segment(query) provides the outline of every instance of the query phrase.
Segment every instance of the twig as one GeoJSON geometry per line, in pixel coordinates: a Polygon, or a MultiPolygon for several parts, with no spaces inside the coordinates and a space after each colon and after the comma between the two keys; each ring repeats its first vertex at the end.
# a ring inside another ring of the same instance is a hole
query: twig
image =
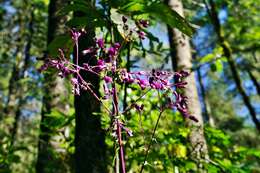
{"type": "Polygon", "coordinates": [[[152,136],[148,145],[148,147],[145,154],[145,158],[142,165],[140,172],[141,173],[142,173],[142,172],[144,168],[144,166],[146,162],[149,152],[150,148],[152,144],[153,138],[154,140],[155,133],[159,123],[160,117],[161,119],[162,114],[164,111],[164,109],[161,109],[155,125],[155,127],[154,127],[152,136]]]}
{"type": "Polygon", "coordinates": [[[149,89],[145,92],[130,105],[128,106],[127,107],[122,113],[123,114],[124,114],[132,108],[134,104],[147,94],[151,89],[152,88],[149,89]]]}

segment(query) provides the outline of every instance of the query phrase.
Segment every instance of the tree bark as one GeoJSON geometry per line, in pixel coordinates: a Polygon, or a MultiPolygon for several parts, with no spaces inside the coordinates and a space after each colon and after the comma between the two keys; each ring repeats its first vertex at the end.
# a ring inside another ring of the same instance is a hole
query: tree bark
{"type": "MultiPolygon", "coordinates": [[[[71,160],[65,150],[60,148],[60,143],[65,140],[64,137],[60,137],[63,135],[53,135],[52,132],[53,132],[49,126],[49,122],[48,115],[52,113],[55,110],[64,114],[66,116],[70,108],[69,103],[69,92],[65,85],[66,81],[65,79],[61,79],[56,72],[52,68],[48,72],[44,73],[43,89],[44,93],[42,104],[41,118],[39,139],[38,144],[38,156],[36,166],[36,173],[43,173],[50,172],[61,173],[70,172],[70,165],[67,160],[71,160]],[[55,152],[53,155],[53,151],[55,152]]],[[[49,8],[47,40],[47,44],[48,46],[56,36],[64,34],[65,30],[65,18],[55,15],[60,8],[60,7],[67,3],[67,0],[51,0],[49,4],[49,8]]],[[[44,57],[47,58],[47,56],[44,57]]]]}
{"type": "Polygon", "coordinates": [[[209,4],[205,1],[205,2],[209,16],[211,20],[218,38],[218,41],[220,45],[223,49],[224,54],[230,67],[231,73],[235,83],[238,91],[242,97],[244,103],[247,108],[252,119],[258,131],[260,132],[260,123],[258,119],[257,120],[257,115],[255,110],[252,104],[251,103],[250,98],[246,93],[242,85],[241,77],[240,79],[239,73],[234,60],[232,56],[232,51],[229,45],[229,44],[224,37],[223,33],[221,29],[221,25],[219,20],[218,15],[215,4],[213,0],[209,0],[209,4]]]}
{"type": "MultiPolygon", "coordinates": [[[[5,118],[11,119],[10,124],[7,124],[6,133],[11,136],[10,137],[10,147],[12,147],[14,143],[15,138],[18,126],[18,122],[20,118],[21,114],[21,110],[23,105],[25,101],[25,99],[22,94],[26,92],[26,87],[25,85],[21,83],[21,80],[25,78],[25,73],[29,66],[31,45],[33,32],[34,13],[34,9],[30,9],[28,12],[30,13],[29,16],[25,16],[24,15],[25,19],[20,19],[19,17],[20,33],[23,33],[23,29],[24,30],[28,31],[26,35],[22,34],[21,34],[17,40],[17,42],[19,42],[14,54],[14,56],[16,60],[13,66],[10,81],[9,79],[8,94],[6,105],[4,109],[5,118]],[[26,40],[24,50],[24,54],[22,54],[23,44],[22,40],[26,40]],[[27,22],[23,23],[23,20],[28,20],[28,24],[27,22]],[[27,27],[23,26],[27,24],[27,27]]],[[[28,5],[28,2],[25,2],[25,5],[28,5]]],[[[22,15],[20,14],[18,13],[18,15],[22,15]]]]}
{"type": "MultiPolygon", "coordinates": [[[[26,70],[29,68],[30,60],[30,53],[33,35],[34,33],[33,27],[34,19],[34,9],[31,9],[29,19],[30,17],[27,30],[28,28],[27,42],[25,47],[24,54],[23,66],[20,72],[18,72],[19,79],[18,80],[24,79],[26,77],[25,74],[26,70]]],[[[19,86],[21,84],[18,84],[17,90],[18,96],[18,100],[17,109],[13,110],[15,111],[15,119],[11,129],[11,147],[14,143],[15,137],[17,132],[18,124],[18,122],[21,116],[21,111],[22,107],[25,102],[25,98],[23,97],[23,93],[27,90],[25,86],[19,86]]],[[[17,82],[16,80],[15,82],[17,82]]]]}
{"type": "MultiPolygon", "coordinates": [[[[86,173],[84,172],[92,173],[105,172],[105,142],[104,133],[101,128],[100,111],[100,103],[89,91],[85,91],[81,90],[80,95],[75,97],[74,103],[76,115],[76,128],[75,145],[76,149],[75,153],[76,169],[76,173],[86,173]]],[[[87,34],[80,37],[79,42],[79,52],[81,52],[88,47],[95,45],[94,38],[95,35],[92,27],[91,30],[87,30],[87,34]]],[[[92,89],[97,96],[99,96],[99,77],[93,74],[85,72],[81,74],[86,81],[92,84],[92,89]]],[[[79,64],[81,67],[83,63],[96,64],[96,59],[88,55],[79,55],[79,64]]]]}
{"type": "MultiPolygon", "coordinates": [[[[188,109],[192,115],[196,117],[199,121],[198,123],[192,122],[194,121],[187,120],[187,126],[190,128],[191,132],[189,136],[190,141],[193,149],[192,154],[192,158],[198,163],[199,171],[203,173],[203,167],[202,163],[208,158],[208,153],[206,141],[204,135],[203,125],[203,121],[201,107],[199,101],[196,85],[195,76],[194,72],[191,72],[189,76],[188,76],[186,80],[188,83],[187,87],[184,89],[184,93],[188,98],[188,109]]],[[[184,70],[189,71],[193,67],[191,62],[192,58],[191,54],[191,50],[188,37],[184,35],[177,29],[168,28],[170,46],[172,51],[171,52],[173,67],[174,70],[184,70]]],[[[169,0],[168,3],[170,7],[182,16],[184,16],[182,2],[179,0],[169,0]]]]}
{"type": "MultiPolygon", "coordinates": [[[[208,158],[208,153],[206,141],[204,135],[203,125],[203,121],[201,107],[199,101],[196,85],[195,76],[194,72],[191,72],[189,76],[188,76],[186,80],[188,84],[184,90],[184,94],[188,97],[188,109],[192,115],[196,117],[200,122],[196,123],[190,120],[187,120],[187,125],[191,130],[189,138],[192,148],[191,156],[197,163],[200,172],[204,172],[202,163],[208,158]]],[[[169,35],[169,39],[171,51],[173,70],[183,70],[190,71],[192,65],[191,61],[192,59],[190,46],[188,37],[180,32],[180,31],[176,29],[168,28],[169,35]]],[[[174,10],[182,16],[184,16],[183,11],[183,6],[181,0],[169,0],[168,5],[174,10]]]]}
{"type": "MultiPolygon", "coordinates": [[[[75,150],[75,161],[76,173],[101,173],[106,172],[105,151],[105,136],[104,132],[101,127],[101,122],[100,115],[101,111],[100,102],[94,97],[90,91],[81,90],[79,96],[75,96],[74,104],[75,108],[76,118],[75,150]]],[[[96,57],[89,54],[83,55],[81,52],[87,48],[95,45],[94,36],[95,38],[95,30],[90,26],[86,26],[86,34],[82,34],[79,39],[79,52],[78,63],[81,67],[85,63],[92,65],[96,65],[97,61],[96,57]]],[[[100,78],[96,74],[84,72],[79,72],[85,81],[91,83],[91,87],[94,92],[97,96],[100,96],[99,89],[100,78]]],[[[76,52],[74,48],[74,62],[76,62],[76,52]]],[[[80,16],[83,14],[75,13],[75,16],[80,16]]],[[[90,3],[93,7],[96,5],[90,3]]]]}
{"type": "MultiPolygon", "coordinates": [[[[20,16],[18,19],[18,24],[20,28],[20,31],[17,40],[16,39],[17,44],[16,49],[13,55],[13,56],[15,59],[15,61],[12,67],[11,76],[8,83],[8,91],[7,100],[3,110],[4,114],[4,118],[12,119],[13,120],[9,121],[11,123],[6,124],[6,133],[9,134],[11,130],[15,115],[16,110],[17,108],[18,90],[18,82],[20,78],[20,71],[21,73],[20,67],[23,67],[23,57],[21,52],[22,52],[23,47],[23,43],[22,41],[24,36],[22,30],[25,30],[24,21],[20,16]]],[[[18,15],[22,15],[19,13],[18,11],[18,15]]]]}

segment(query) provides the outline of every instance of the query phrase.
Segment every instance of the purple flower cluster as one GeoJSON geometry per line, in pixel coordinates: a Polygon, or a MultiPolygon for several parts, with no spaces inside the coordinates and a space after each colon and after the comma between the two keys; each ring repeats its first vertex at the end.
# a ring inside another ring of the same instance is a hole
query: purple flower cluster
{"type": "Polygon", "coordinates": [[[173,93],[175,96],[175,102],[171,102],[170,105],[170,107],[175,108],[186,118],[188,118],[196,122],[198,122],[198,121],[192,114],[191,116],[189,112],[188,111],[187,106],[187,102],[188,98],[185,96],[176,92],[177,91],[173,91],[173,93]]]}
{"type": "MultiPolygon", "coordinates": [[[[111,98],[114,92],[112,85],[113,82],[118,82],[135,85],[139,86],[142,90],[149,89],[157,90],[163,92],[171,93],[171,96],[175,96],[175,99],[170,99],[169,104],[171,108],[176,108],[185,117],[197,121],[194,117],[189,114],[187,107],[187,98],[183,95],[178,93],[177,90],[185,87],[188,84],[183,79],[189,75],[188,72],[183,71],[172,73],[174,72],[155,70],[147,71],[129,72],[123,68],[117,68],[116,62],[118,54],[122,46],[120,43],[106,44],[103,38],[97,38],[95,46],[90,47],[79,53],[88,54],[92,56],[97,59],[97,64],[93,65],[86,63],[80,66],[71,62],[69,57],[65,57],[62,49],[58,49],[60,53],[57,59],[47,59],[40,69],[40,71],[46,70],[48,67],[57,68],[59,77],[66,77],[71,75],[71,83],[73,87],[72,92],[76,95],[80,95],[80,90],[91,90],[90,84],[85,81],[80,74],[80,71],[84,71],[92,73],[99,76],[104,81],[103,86],[104,92],[103,99],[111,98]]],[[[136,22],[138,30],[136,31],[142,40],[145,36],[144,32],[140,29],[148,27],[149,23],[145,20],[140,20],[136,22]]],[[[78,45],[78,40],[84,31],[79,31],[71,30],[71,37],[77,47],[78,45]]],[[[125,26],[128,18],[122,17],[122,20],[125,26]]],[[[134,106],[137,110],[141,110],[141,107],[134,106]]],[[[101,98],[96,98],[100,100],[101,98]]]]}
{"type": "MultiPolygon", "coordinates": [[[[183,71],[172,73],[174,72],[165,71],[153,70],[150,72],[141,71],[137,72],[128,72],[124,69],[122,69],[119,76],[121,76],[123,82],[130,84],[135,84],[139,85],[142,90],[147,89],[153,89],[170,93],[174,95],[176,99],[169,99],[169,107],[171,108],[175,108],[185,117],[197,122],[198,120],[193,116],[189,113],[187,105],[187,97],[182,94],[180,94],[175,90],[179,88],[179,89],[184,88],[187,84],[188,83],[182,80],[187,77],[190,73],[183,71]]],[[[143,109],[135,104],[134,106],[137,110],[141,110],[143,109]]]]}
{"type": "MultiPolygon", "coordinates": [[[[42,66],[41,65],[40,71],[45,71],[48,67],[57,69],[59,76],[63,78],[70,76],[70,81],[73,87],[72,90],[73,94],[80,95],[82,89],[88,91],[98,100],[103,104],[103,100],[111,98],[113,101],[113,111],[112,111],[104,105],[105,108],[113,118],[113,124],[116,129],[116,136],[120,149],[120,156],[123,172],[125,172],[124,157],[123,147],[122,143],[121,130],[124,130],[129,136],[133,135],[131,130],[125,127],[118,115],[126,113],[129,109],[134,108],[140,112],[144,109],[144,105],[138,105],[135,101],[121,112],[119,110],[119,104],[115,82],[122,83],[130,85],[134,85],[141,88],[141,90],[156,90],[164,95],[168,102],[160,108],[160,116],[164,108],[176,109],[185,117],[197,122],[198,120],[193,116],[189,114],[187,107],[187,97],[177,91],[186,87],[187,83],[183,80],[189,75],[186,71],[175,72],[155,70],[147,71],[128,72],[125,68],[118,68],[117,64],[118,60],[117,57],[125,42],[121,43],[106,44],[103,38],[95,39],[96,43],[94,46],[86,48],[83,52],[78,52],[78,40],[81,35],[87,33],[83,30],[79,31],[72,29],[70,31],[72,39],[75,45],[75,63],[71,62],[70,57],[66,57],[62,49],[59,49],[59,56],[55,59],[48,58],[42,66]],[[97,75],[101,79],[103,80],[103,96],[101,97],[97,96],[91,89],[91,83],[87,83],[81,75],[83,71],[97,75]],[[85,62],[81,67],[78,63],[79,54],[88,54],[97,60],[97,64],[91,65],[85,62]]],[[[130,30],[129,35],[130,37],[133,31],[137,33],[140,39],[145,39],[145,33],[143,30],[149,26],[149,22],[146,20],[137,20],[135,30],[130,30]]],[[[124,15],[122,18],[125,32],[129,29],[127,23],[127,19],[124,15]]],[[[127,36],[124,41],[129,41],[127,36]]]]}
{"type": "Polygon", "coordinates": [[[143,90],[147,88],[149,88],[159,90],[173,90],[173,87],[182,88],[188,83],[182,81],[182,79],[189,75],[185,72],[181,72],[173,73],[174,72],[164,71],[154,70],[147,72],[143,71],[133,72],[127,72],[126,69],[121,69],[119,73],[119,75],[121,78],[123,82],[130,84],[135,83],[139,85],[143,90]],[[179,81],[174,83],[173,80],[177,75],[180,79],[179,81]]]}
{"type": "MultiPolygon", "coordinates": [[[[112,61],[106,61],[102,58],[98,59],[97,64],[93,66],[85,63],[82,67],[72,63],[67,60],[64,55],[61,49],[60,51],[60,55],[57,60],[48,59],[45,63],[40,70],[45,70],[49,67],[56,68],[59,72],[59,77],[66,77],[71,74],[75,77],[71,77],[71,83],[73,87],[72,92],[77,95],[80,95],[80,90],[82,89],[86,90],[90,89],[89,84],[85,82],[83,78],[80,75],[79,71],[83,70],[89,72],[93,73],[100,76],[104,81],[103,87],[104,93],[103,99],[109,99],[113,94],[113,89],[111,84],[113,81],[113,76],[105,75],[112,71],[113,71],[118,80],[124,83],[130,84],[137,85],[143,90],[148,89],[155,89],[155,90],[168,92],[175,96],[175,99],[172,99],[169,104],[171,108],[176,108],[185,118],[189,118],[195,121],[198,121],[194,117],[189,114],[187,107],[187,97],[177,92],[175,88],[184,88],[188,83],[182,80],[189,75],[186,71],[175,72],[155,70],[148,71],[128,72],[124,68],[114,71],[112,61]]],[[[115,42],[110,48],[116,51],[120,48],[120,44],[115,42]]],[[[103,41],[104,40],[98,39],[97,45],[98,43],[101,50],[102,48],[106,52],[103,41]]],[[[115,52],[111,53],[108,52],[107,56],[116,56],[115,52]]],[[[142,110],[140,109],[135,106],[137,110],[142,110]]]]}
{"type": "MultiPolygon", "coordinates": [[[[136,28],[135,26],[135,28],[131,28],[130,31],[129,35],[130,33],[130,35],[134,32],[136,32],[139,38],[143,40],[143,38],[144,40],[146,35],[145,32],[143,30],[149,26],[149,22],[146,20],[140,19],[142,20],[139,20],[135,21],[136,28]]],[[[128,19],[127,18],[126,16],[122,16],[123,26],[123,28],[125,31],[129,31],[129,27],[127,23],[126,23],[128,19]]]]}
{"type": "Polygon", "coordinates": [[[48,67],[52,67],[57,69],[59,73],[58,74],[59,76],[63,78],[68,76],[70,74],[74,73],[74,70],[69,68],[67,63],[67,61],[63,61],[57,60],[47,59],[44,64],[40,67],[39,71],[41,72],[47,70],[48,67]]]}

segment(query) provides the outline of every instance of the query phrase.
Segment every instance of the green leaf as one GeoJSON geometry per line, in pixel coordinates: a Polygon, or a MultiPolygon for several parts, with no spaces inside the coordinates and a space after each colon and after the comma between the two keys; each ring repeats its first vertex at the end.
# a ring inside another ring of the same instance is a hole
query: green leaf
{"type": "Polygon", "coordinates": [[[215,61],[216,71],[220,73],[221,72],[223,71],[223,65],[221,60],[219,59],[218,59],[215,61]]]}
{"type": "Polygon", "coordinates": [[[208,172],[211,173],[218,173],[219,171],[220,170],[216,167],[210,164],[207,164],[206,167],[208,172]]]}
{"type": "Polygon", "coordinates": [[[188,170],[195,170],[197,166],[196,165],[194,162],[188,161],[186,162],[185,163],[185,169],[188,170]]]}
{"type": "Polygon", "coordinates": [[[68,22],[65,24],[71,28],[83,28],[87,26],[95,28],[93,27],[100,27],[105,26],[105,22],[101,20],[93,19],[90,18],[86,16],[82,16],[84,17],[75,17],[68,21],[68,22]]]}
{"type": "Polygon", "coordinates": [[[49,44],[48,48],[48,52],[51,56],[55,57],[58,56],[58,49],[61,48],[67,48],[72,51],[73,47],[73,42],[69,35],[60,35],[62,36],[58,36],[49,44]]]}
{"type": "Polygon", "coordinates": [[[92,27],[100,27],[105,26],[106,22],[103,18],[102,11],[97,9],[98,8],[93,7],[90,3],[86,2],[78,1],[74,1],[74,4],[70,4],[61,9],[58,13],[58,15],[65,15],[70,12],[79,12],[81,13],[81,17],[74,17],[69,21],[67,23],[68,26],[71,27],[79,28],[83,28],[87,26],[92,27]]]}
{"type": "Polygon", "coordinates": [[[211,54],[208,54],[201,58],[200,58],[199,62],[200,60],[200,63],[206,63],[212,61],[215,57],[215,55],[213,53],[209,53],[211,54]]]}
{"type": "Polygon", "coordinates": [[[16,163],[20,162],[20,156],[18,155],[12,154],[14,155],[9,155],[8,157],[10,158],[8,158],[11,162],[16,163]]]}
{"type": "MultiPolygon", "coordinates": [[[[114,24],[116,24],[116,28],[119,34],[124,38],[130,34],[130,30],[125,30],[123,27],[122,17],[123,15],[119,13],[117,9],[113,8],[111,8],[110,13],[111,13],[110,17],[114,24]]],[[[130,28],[134,28],[135,26],[135,22],[129,17],[127,17],[127,24],[130,28]]],[[[132,34],[132,38],[138,38],[138,36],[135,32],[133,33],[132,34]]]]}
{"type": "Polygon", "coordinates": [[[78,3],[76,4],[70,4],[66,6],[59,11],[58,12],[57,14],[60,15],[65,15],[69,13],[70,12],[76,12],[89,13],[89,10],[92,10],[87,6],[82,4],[78,4],[78,3]]]}
{"type": "Polygon", "coordinates": [[[47,121],[43,122],[45,126],[46,126],[54,130],[58,130],[60,128],[64,127],[64,125],[65,125],[67,121],[66,122],[67,116],[65,114],[57,110],[53,110],[51,113],[51,114],[46,115],[46,120],[47,121]]]}
{"type": "Polygon", "coordinates": [[[120,9],[123,13],[130,14],[134,16],[137,15],[146,14],[150,14],[151,17],[155,18],[155,20],[158,20],[167,24],[171,27],[177,28],[178,29],[185,34],[189,36],[191,36],[194,32],[194,28],[182,17],[175,11],[173,10],[168,6],[162,3],[151,3],[150,5],[146,3],[142,2],[133,1],[126,4],[122,7],[120,9]]]}
{"type": "Polygon", "coordinates": [[[191,36],[194,32],[194,28],[182,17],[175,11],[173,10],[168,6],[164,4],[160,3],[161,4],[155,3],[153,3],[153,4],[145,8],[146,12],[151,13],[152,16],[158,19],[172,27],[179,29],[180,31],[189,36],[191,36]]]}

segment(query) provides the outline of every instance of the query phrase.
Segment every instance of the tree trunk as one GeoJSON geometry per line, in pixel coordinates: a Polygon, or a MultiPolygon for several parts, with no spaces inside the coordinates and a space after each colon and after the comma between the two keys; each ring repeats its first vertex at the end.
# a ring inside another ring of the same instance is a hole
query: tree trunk
{"type": "Polygon", "coordinates": [[[18,47],[14,55],[16,56],[16,61],[13,66],[11,76],[9,81],[8,92],[7,100],[6,104],[4,108],[4,112],[7,118],[15,114],[16,106],[17,93],[16,89],[18,88],[17,86],[17,82],[19,79],[19,66],[21,66],[21,57],[19,53],[19,49],[18,47]]]}
{"type": "MultiPolygon", "coordinates": [[[[75,97],[74,103],[76,115],[76,120],[75,149],[75,161],[76,173],[101,173],[106,172],[105,151],[105,136],[104,132],[101,127],[101,121],[100,116],[101,108],[100,102],[88,91],[81,90],[79,95],[75,97]]],[[[81,52],[87,48],[95,45],[94,36],[95,38],[95,30],[90,26],[86,26],[86,34],[82,34],[79,40],[79,52],[78,63],[81,67],[84,63],[88,63],[91,65],[97,65],[97,59],[90,54],[83,55],[81,52]]],[[[100,80],[98,76],[92,73],[88,73],[84,71],[80,73],[85,81],[91,83],[91,87],[94,92],[97,96],[100,96],[99,91],[99,86],[100,80]]],[[[74,48],[74,62],[76,62],[76,51],[74,48]]],[[[80,16],[83,14],[75,13],[75,16],[80,16]]],[[[90,5],[95,6],[95,3],[90,5]]]]}
{"type": "Polygon", "coordinates": [[[198,67],[196,71],[197,71],[198,78],[201,94],[203,101],[204,106],[204,110],[203,113],[205,114],[205,118],[206,118],[208,122],[211,127],[215,127],[215,123],[211,113],[211,111],[208,99],[206,93],[204,85],[202,79],[201,73],[201,69],[200,68],[202,67],[198,67]]]}
{"type": "Polygon", "coordinates": [[[260,96],[260,85],[253,73],[250,69],[246,69],[247,72],[252,82],[256,89],[258,95],[260,96]]]}
{"type": "Polygon", "coordinates": [[[252,104],[251,103],[249,95],[248,97],[242,85],[242,82],[240,78],[239,73],[236,66],[235,62],[232,56],[232,51],[230,47],[228,42],[225,39],[221,29],[221,25],[219,20],[217,11],[213,0],[209,0],[209,6],[205,0],[205,2],[207,7],[208,13],[214,26],[215,31],[217,35],[218,39],[220,45],[223,49],[224,54],[227,59],[228,63],[230,67],[231,72],[238,91],[242,97],[244,103],[247,108],[248,108],[249,112],[250,115],[258,131],[260,132],[260,122],[258,121],[256,112],[252,104]]]}
{"type": "MultiPolygon", "coordinates": [[[[65,85],[66,80],[59,77],[58,74],[50,69],[48,72],[44,73],[44,79],[43,86],[44,94],[43,98],[41,115],[40,132],[38,146],[38,156],[36,166],[36,173],[43,173],[50,172],[61,173],[70,172],[70,167],[67,160],[69,156],[64,149],[60,148],[60,143],[65,141],[61,135],[53,135],[52,132],[53,132],[49,126],[49,122],[48,115],[52,113],[55,110],[64,114],[65,116],[68,112],[70,107],[69,104],[69,92],[65,85]]],[[[48,28],[47,39],[47,44],[48,46],[56,36],[64,34],[65,30],[64,26],[65,24],[65,18],[56,15],[57,11],[68,1],[66,0],[51,0],[49,4],[48,28]]]]}
{"type": "MultiPolygon", "coordinates": [[[[201,107],[199,101],[196,85],[195,76],[194,72],[191,72],[189,76],[188,76],[186,80],[188,84],[184,90],[184,94],[188,97],[188,109],[191,114],[197,118],[199,122],[197,123],[187,119],[187,126],[190,128],[191,132],[189,136],[189,139],[192,146],[192,150],[191,153],[192,157],[197,163],[199,170],[199,172],[203,172],[203,167],[202,163],[208,158],[208,153],[206,141],[204,135],[203,125],[203,121],[201,107]]],[[[174,70],[181,70],[190,71],[192,65],[191,61],[192,59],[190,46],[188,37],[183,34],[177,29],[168,28],[169,36],[169,40],[171,48],[171,53],[173,66],[174,70]]],[[[182,16],[184,16],[182,2],[179,0],[169,0],[168,3],[170,7],[182,16]]]]}
{"type": "MultiPolygon", "coordinates": [[[[23,79],[26,77],[25,74],[26,70],[29,68],[30,60],[30,53],[32,41],[34,30],[33,31],[34,15],[34,11],[32,8],[30,14],[29,18],[28,29],[27,42],[25,47],[24,54],[23,66],[20,72],[18,72],[19,76],[19,80],[23,79]]],[[[25,98],[23,96],[23,92],[24,94],[27,90],[25,86],[19,86],[22,84],[18,84],[17,90],[18,96],[18,101],[17,108],[15,111],[15,120],[12,126],[11,133],[11,147],[14,143],[14,142],[18,127],[18,122],[21,116],[21,109],[25,102],[25,98]]]]}
{"type": "MultiPolygon", "coordinates": [[[[10,134],[10,147],[12,147],[14,142],[18,126],[18,122],[20,118],[21,114],[21,110],[23,105],[25,101],[25,99],[22,94],[26,92],[26,87],[25,85],[21,83],[21,80],[25,78],[25,71],[29,68],[30,53],[33,31],[34,13],[33,9],[29,10],[30,14],[31,15],[27,16],[26,15],[24,20],[26,20],[29,16],[28,26],[27,28],[24,28],[27,23],[23,24],[22,19],[18,20],[20,21],[21,34],[23,31],[23,29],[29,32],[28,33],[27,35],[20,34],[22,35],[18,39],[19,43],[14,54],[16,61],[13,67],[11,77],[9,81],[8,94],[6,105],[4,109],[5,117],[6,118],[11,119],[11,123],[7,125],[6,131],[9,136],[10,134]],[[26,44],[24,50],[24,54],[21,53],[23,48],[23,45],[21,40],[24,40],[23,36],[24,38],[25,36],[26,44]]],[[[27,2],[24,3],[27,4],[27,2]]]]}

